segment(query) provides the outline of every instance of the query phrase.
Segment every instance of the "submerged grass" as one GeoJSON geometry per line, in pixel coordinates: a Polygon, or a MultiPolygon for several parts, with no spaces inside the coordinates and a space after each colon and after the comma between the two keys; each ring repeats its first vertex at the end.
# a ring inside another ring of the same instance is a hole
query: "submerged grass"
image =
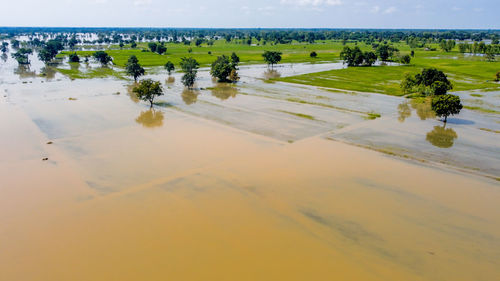
{"type": "Polygon", "coordinates": [[[288,114],[293,115],[298,117],[307,119],[312,120],[316,120],[315,117],[314,117],[310,115],[300,113],[290,112],[291,111],[278,110],[278,111],[288,114]]]}
{"type": "Polygon", "coordinates": [[[500,111],[495,110],[481,107],[477,106],[464,106],[465,109],[467,109],[484,113],[500,114],[500,111]]]}

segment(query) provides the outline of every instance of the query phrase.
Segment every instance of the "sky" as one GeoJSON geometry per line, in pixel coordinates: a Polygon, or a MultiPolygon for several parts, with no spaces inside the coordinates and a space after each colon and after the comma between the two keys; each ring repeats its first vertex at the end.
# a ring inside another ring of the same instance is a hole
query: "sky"
{"type": "Polygon", "coordinates": [[[472,1],[458,0],[335,0],[165,0],[0,0],[1,11],[0,16],[0,26],[124,27],[189,27],[212,28],[377,28],[468,29],[500,29],[500,0],[476,0],[472,1]]]}

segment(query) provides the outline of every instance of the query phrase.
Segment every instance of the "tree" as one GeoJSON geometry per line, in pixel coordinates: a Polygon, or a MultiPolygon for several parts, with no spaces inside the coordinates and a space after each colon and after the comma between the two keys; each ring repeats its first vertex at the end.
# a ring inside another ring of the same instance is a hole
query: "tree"
{"type": "Polygon", "coordinates": [[[164,65],[166,66],[164,66],[166,70],[167,70],[169,75],[171,74],[171,72],[175,70],[175,68],[174,64],[170,61],[169,61],[164,65]]]}
{"type": "Polygon", "coordinates": [[[131,48],[136,48],[137,47],[137,43],[135,41],[131,41],[131,48]]]}
{"type": "Polygon", "coordinates": [[[140,81],[138,85],[137,86],[133,88],[133,92],[136,93],[137,97],[141,100],[150,102],[150,107],[152,108],[155,97],[163,95],[163,90],[159,81],[154,81],[150,79],[147,79],[140,81]]]}
{"type": "Polygon", "coordinates": [[[400,51],[398,49],[386,44],[382,44],[384,45],[379,45],[376,49],[376,53],[378,56],[382,61],[388,61],[389,59],[390,58],[394,56],[394,53],[396,53],[400,51]]]}
{"type": "Polygon", "coordinates": [[[7,42],[2,42],[1,46],[0,48],[2,53],[6,53],[7,52],[9,43],[7,42]]]}
{"type": "Polygon", "coordinates": [[[487,50],[485,54],[486,58],[487,61],[492,62],[496,61],[495,57],[495,53],[490,49],[487,50]]]}
{"type": "Polygon", "coordinates": [[[40,51],[38,55],[39,59],[45,63],[48,63],[54,59],[59,51],[64,49],[62,42],[56,39],[52,40],[50,40],[46,43],[45,44],[42,50],[40,51]]]}
{"type": "Polygon", "coordinates": [[[448,40],[442,39],[440,42],[440,46],[445,52],[449,52],[454,48],[456,44],[455,40],[448,40]]]}
{"type": "Polygon", "coordinates": [[[167,47],[163,46],[165,45],[158,44],[156,48],[156,52],[161,55],[167,51],[167,47]]]}
{"type": "Polygon", "coordinates": [[[181,80],[184,85],[190,89],[192,88],[196,79],[197,71],[198,67],[199,69],[199,64],[194,58],[190,57],[189,58],[183,57],[180,63],[182,70],[186,73],[182,76],[181,80]]]}
{"type": "Polygon", "coordinates": [[[103,65],[107,65],[108,63],[112,61],[112,59],[110,55],[103,51],[96,51],[95,53],[94,51],[93,57],[103,65]]]}
{"type": "Polygon", "coordinates": [[[313,50],[310,54],[311,59],[312,58],[316,58],[317,57],[317,53],[314,51],[313,50]]]}
{"type": "Polygon", "coordinates": [[[80,62],[80,58],[79,57],[76,53],[71,53],[73,54],[69,54],[69,62],[76,63],[80,62]]]}
{"type": "Polygon", "coordinates": [[[218,78],[219,82],[226,82],[230,81],[235,82],[239,79],[237,72],[236,72],[239,59],[233,52],[235,61],[224,55],[217,57],[216,61],[212,63],[210,74],[214,77],[218,78]]]}
{"type": "Polygon", "coordinates": [[[126,73],[134,78],[134,81],[137,82],[137,78],[140,76],[144,75],[145,71],[143,67],[139,64],[137,57],[135,55],[131,55],[133,56],[130,56],[125,66],[126,70],[126,73]]]}
{"type": "Polygon", "coordinates": [[[151,52],[156,52],[157,44],[154,42],[150,42],[149,44],[148,42],[148,47],[150,48],[151,52]]]}
{"type": "Polygon", "coordinates": [[[231,55],[231,59],[232,63],[237,65],[238,63],[239,65],[240,59],[234,51],[231,55]]]}
{"type": "Polygon", "coordinates": [[[349,66],[370,66],[374,64],[376,62],[377,58],[376,54],[372,52],[367,52],[363,53],[357,46],[352,49],[350,47],[346,46],[345,46],[341,52],[340,54],[340,58],[343,59],[343,63],[348,65],[349,66]]]}
{"type": "Polygon", "coordinates": [[[431,107],[436,114],[437,116],[446,118],[444,120],[445,124],[447,121],[447,117],[451,115],[459,114],[463,107],[459,97],[455,95],[447,94],[436,96],[432,99],[431,107]]]}
{"type": "Polygon", "coordinates": [[[265,61],[269,66],[270,64],[272,69],[275,63],[276,64],[280,62],[282,58],[282,56],[281,58],[282,52],[276,51],[265,51],[262,55],[265,61]]]}
{"type": "Polygon", "coordinates": [[[18,63],[21,64],[30,64],[28,57],[29,54],[32,54],[32,49],[22,48],[20,48],[16,53],[12,54],[12,57],[17,60],[18,63]]]}
{"type": "Polygon", "coordinates": [[[499,82],[500,80],[500,71],[498,71],[495,75],[495,79],[493,79],[497,82],[499,82]]]}
{"type": "Polygon", "coordinates": [[[405,93],[412,93],[419,92],[426,95],[442,95],[453,88],[452,83],[448,80],[446,75],[441,71],[434,68],[430,68],[426,69],[423,69],[421,73],[414,75],[416,76],[407,75],[400,85],[405,93]]]}
{"type": "Polygon", "coordinates": [[[409,55],[405,55],[400,58],[400,63],[405,64],[410,64],[411,60],[411,56],[409,55]]]}

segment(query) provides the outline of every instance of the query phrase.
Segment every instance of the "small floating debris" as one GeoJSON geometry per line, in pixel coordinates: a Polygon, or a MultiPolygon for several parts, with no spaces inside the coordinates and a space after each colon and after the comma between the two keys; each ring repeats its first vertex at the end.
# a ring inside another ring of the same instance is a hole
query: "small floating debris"
{"type": "Polygon", "coordinates": [[[116,93],[113,94],[115,95],[120,95],[120,92],[116,92],[116,93]]]}
{"type": "Polygon", "coordinates": [[[74,98],[71,97],[68,99],[73,101],[78,99],[76,98],[74,98]]]}
{"type": "Polygon", "coordinates": [[[47,142],[47,144],[54,144],[52,143],[54,142],[51,141],[47,142]]]}
{"type": "Polygon", "coordinates": [[[49,159],[46,157],[41,160],[43,161],[47,161],[49,159]]]}

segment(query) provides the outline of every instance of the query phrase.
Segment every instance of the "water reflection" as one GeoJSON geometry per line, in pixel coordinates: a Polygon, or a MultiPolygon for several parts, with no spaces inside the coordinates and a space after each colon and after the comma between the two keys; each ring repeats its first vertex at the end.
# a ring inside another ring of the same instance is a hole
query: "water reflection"
{"type": "Polygon", "coordinates": [[[136,94],[136,93],[133,92],[134,87],[138,84],[137,83],[133,83],[133,84],[127,86],[127,93],[130,98],[134,103],[138,103],[140,101],[136,94]]]}
{"type": "Polygon", "coordinates": [[[162,111],[158,110],[151,109],[149,110],[143,111],[135,120],[135,121],[143,126],[148,128],[161,127],[163,124],[164,117],[164,113],[162,111]]]}
{"type": "Polygon", "coordinates": [[[55,78],[56,72],[53,67],[46,66],[41,69],[40,75],[44,77],[48,80],[53,79],[55,78]]]}
{"type": "Polygon", "coordinates": [[[18,75],[19,75],[20,78],[35,78],[36,76],[36,72],[31,70],[30,67],[30,65],[24,64],[19,64],[17,68],[14,69],[14,73],[18,75]]]}
{"type": "Polygon", "coordinates": [[[78,71],[80,66],[80,64],[78,63],[69,63],[70,69],[73,71],[78,71]]]}
{"type": "Polygon", "coordinates": [[[431,119],[436,117],[435,113],[431,108],[431,101],[430,97],[425,99],[415,99],[410,102],[412,106],[416,111],[421,120],[431,119]]]}
{"type": "Polygon", "coordinates": [[[451,128],[447,128],[444,126],[435,126],[433,130],[428,133],[427,132],[426,140],[433,145],[437,147],[444,148],[449,148],[453,146],[455,141],[458,137],[457,133],[452,129],[451,128]]]}
{"type": "Polygon", "coordinates": [[[210,89],[213,96],[217,97],[221,100],[225,100],[231,97],[235,98],[238,92],[238,88],[232,84],[228,83],[218,83],[216,86],[210,89]]]}
{"type": "Polygon", "coordinates": [[[194,90],[192,90],[185,88],[187,89],[184,89],[181,95],[181,96],[183,100],[186,105],[190,105],[194,103],[196,103],[197,99],[199,93],[194,90]]]}
{"type": "Polygon", "coordinates": [[[168,76],[167,80],[166,78],[166,83],[169,84],[173,84],[175,81],[175,77],[171,76],[168,76]]]}
{"type": "Polygon", "coordinates": [[[267,79],[279,78],[281,77],[281,73],[274,69],[269,69],[264,72],[264,78],[267,79]]]}
{"type": "Polygon", "coordinates": [[[407,118],[411,116],[411,109],[407,101],[398,105],[398,119],[400,122],[404,122],[406,119],[407,118]]]}
{"type": "Polygon", "coordinates": [[[0,56],[4,63],[5,62],[6,62],[8,58],[7,54],[5,53],[4,53],[0,56]]]}

